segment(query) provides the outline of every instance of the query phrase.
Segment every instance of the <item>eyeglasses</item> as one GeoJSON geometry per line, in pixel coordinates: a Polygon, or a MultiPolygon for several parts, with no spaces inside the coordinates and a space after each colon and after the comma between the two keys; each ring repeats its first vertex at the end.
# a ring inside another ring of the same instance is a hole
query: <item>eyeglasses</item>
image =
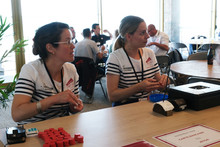
{"type": "Polygon", "coordinates": [[[72,40],[68,40],[70,41],[62,42],[55,42],[52,44],[65,44],[69,45],[74,44],[74,41],[72,40]]]}

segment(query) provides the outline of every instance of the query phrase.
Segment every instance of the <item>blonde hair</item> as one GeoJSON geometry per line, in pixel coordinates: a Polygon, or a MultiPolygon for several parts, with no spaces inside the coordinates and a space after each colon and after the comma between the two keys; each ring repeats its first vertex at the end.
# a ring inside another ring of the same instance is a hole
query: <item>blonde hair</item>
{"type": "Polygon", "coordinates": [[[124,47],[124,45],[126,41],[126,35],[127,33],[132,34],[134,34],[138,27],[140,23],[144,22],[145,21],[141,18],[137,16],[128,16],[124,17],[121,21],[119,28],[119,35],[116,39],[116,40],[113,46],[113,50],[116,50],[122,47],[124,47]]]}

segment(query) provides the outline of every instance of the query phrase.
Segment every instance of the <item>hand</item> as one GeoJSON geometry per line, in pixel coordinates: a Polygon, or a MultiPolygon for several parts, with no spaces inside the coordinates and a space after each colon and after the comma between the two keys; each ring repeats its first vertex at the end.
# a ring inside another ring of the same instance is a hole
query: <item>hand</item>
{"type": "Polygon", "coordinates": [[[77,101],[78,104],[79,105],[75,106],[71,104],[70,105],[70,109],[72,113],[81,111],[83,108],[83,103],[81,99],[78,99],[78,103],[77,101]]]}
{"type": "Polygon", "coordinates": [[[103,44],[101,47],[101,48],[102,53],[105,49],[105,46],[103,44]]]}
{"type": "Polygon", "coordinates": [[[155,42],[151,42],[146,45],[149,46],[155,45],[155,42]]]}
{"type": "Polygon", "coordinates": [[[109,52],[105,50],[104,52],[103,50],[103,54],[107,54],[109,52]]]}
{"type": "Polygon", "coordinates": [[[159,88],[160,88],[161,85],[160,84],[156,79],[149,78],[144,80],[140,83],[141,85],[141,87],[142,91],[146,92],[150,92],[159,88]]]}
{"type": "Polygon", "coordinates": [[[110,31],[106,30],[103,30],[104,33],[108,33],[110,31]]]}
{"type": "Polygon", "coordinates": [[[160,88],[159,88],[160,90],[164,90],[166,88],[166,86],[170,84],[170,81],[167,75],[161,75],[161,77],[159,81],[160,84],[160,88]],[[168,78],[168,79],[167,78],[168,78]],[[168,80],[168,81],[167,81],[168,80]]]}
{"type": "Polygon", "coordinates": [[[60,104],[61,103],[69,103],[75,106],[78,106],[79,101],[77,100],[79,100],[77,96],[71,91],[70,90],[66,90],[66,91],[61,92],[56,95],[57,101],[56,103],[60,104]]]}

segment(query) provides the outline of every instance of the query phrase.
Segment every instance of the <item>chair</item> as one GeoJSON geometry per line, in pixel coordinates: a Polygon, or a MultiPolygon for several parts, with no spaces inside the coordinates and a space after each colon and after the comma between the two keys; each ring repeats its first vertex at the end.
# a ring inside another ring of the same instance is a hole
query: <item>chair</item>
{"type": "Polygon", "coordinates": [[[90,103],[92,103],[94,90],[95,86],[95,82],[98,81],[101,86],[104,95],[106,98],[106,95],[102,84],[101,79],[103,76],[103,75],[98,74],[97,70],[97,66],[92,59],[85,57],[75,57],[73,64],[75,64],[77,71],[79,75],[79,86],[83,87],[82,88],[82,91],[88,96],[91,101],[87,102],[90,103]]]}
{"type": "Polygon", "coordinates": [[[199,39],[204,38],[202,39],[207,39],[207,37],[202,35],[197,35],[199,36],[194,36],[190,39],[199,39]]]}
{"type": "Polygon", "coordinates": [[[203,82],[207,82],[208,83],[220,85],[220,80],[215,79],[211,79],[199,77],[189,77],[187,81],[187,83],[203,82]]]}
{"type": "MultiPolygon", "coordinates": [[[[176,49],[174,49],[174,50],[168,53],[168,55],[170,60],[170,64],[177,62],[179,62],[183,61],[183,59],[181,53],[176,49]]],[[[187,78],[189,77],[184,75],[183,75],[172,72],[171,71],[174,80],[176,84],[176,85],[180,85],[185,83],[187,78]]]]}
{"type": "Polygon", "coordinates": [[[205,52],[203,51],[207,52],[210,48],[210,45],[212,45],[212,48],[215,49],[220,45],[218,44],[203,44],[198,50],[198,52],[205,52]]]}
{"type": "Polygon", "coordinates": [[[180,52],[178,51],[180,50],[175,49],[171,51],[168,53],[168,54],[170,61],[171,64],[177,62],[183,61],[183,58],[180,52]]]}
{"type": "Polygon", "coordinates": [[[159,67],[162,74],[166,74],[168,75],[170,80],[170,84],[172,84],[176,85],[175,81],[172,79],[174,78],[169,75],[171,74],[168,74],[170,72],[169,65],[170,67],[170,63],[169,56],[167,55],[163,55],[165,56],[156,56],[157,62],[159,67]]]}
{"type": "Polygon", "coordinates": [[[180,43],[172,42],[171,41],[170,46],[173,50],[174,49],[179,49],[177,50],[181,53],[183,60],[186,60],[190,53],[188,48],[184,43],[180,43]]]}
{"type": "Polygon", "coordinates": [[[189,58],[188,56],[187,60],[207,60],[207,52],[199,52],[189,55],[189,58]]]}
{"type": "Polygon", "coordinates": [[[156,56],[157,61],[159,68],[160,66],[161,73],[167,73],[167,68],[169,64],[169,56],[167,55],[163,55],[165,56],[156,56]]]}

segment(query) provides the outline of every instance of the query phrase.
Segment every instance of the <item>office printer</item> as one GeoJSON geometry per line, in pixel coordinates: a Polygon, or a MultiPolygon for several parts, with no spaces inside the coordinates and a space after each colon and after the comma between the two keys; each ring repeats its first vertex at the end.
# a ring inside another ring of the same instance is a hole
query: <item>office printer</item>
{"type": "Polygon", "coordinates": [[[195,110],[201,110],[220,105],[220,85],[208,83],[206,82],[194,82],[196,83],[192,83],[178,86],[174,87],[171,87],[168,93],[168,99],[171,100],[179,99],[183,99],[186,101],[187,107],[188,108],[195,110]]]}

